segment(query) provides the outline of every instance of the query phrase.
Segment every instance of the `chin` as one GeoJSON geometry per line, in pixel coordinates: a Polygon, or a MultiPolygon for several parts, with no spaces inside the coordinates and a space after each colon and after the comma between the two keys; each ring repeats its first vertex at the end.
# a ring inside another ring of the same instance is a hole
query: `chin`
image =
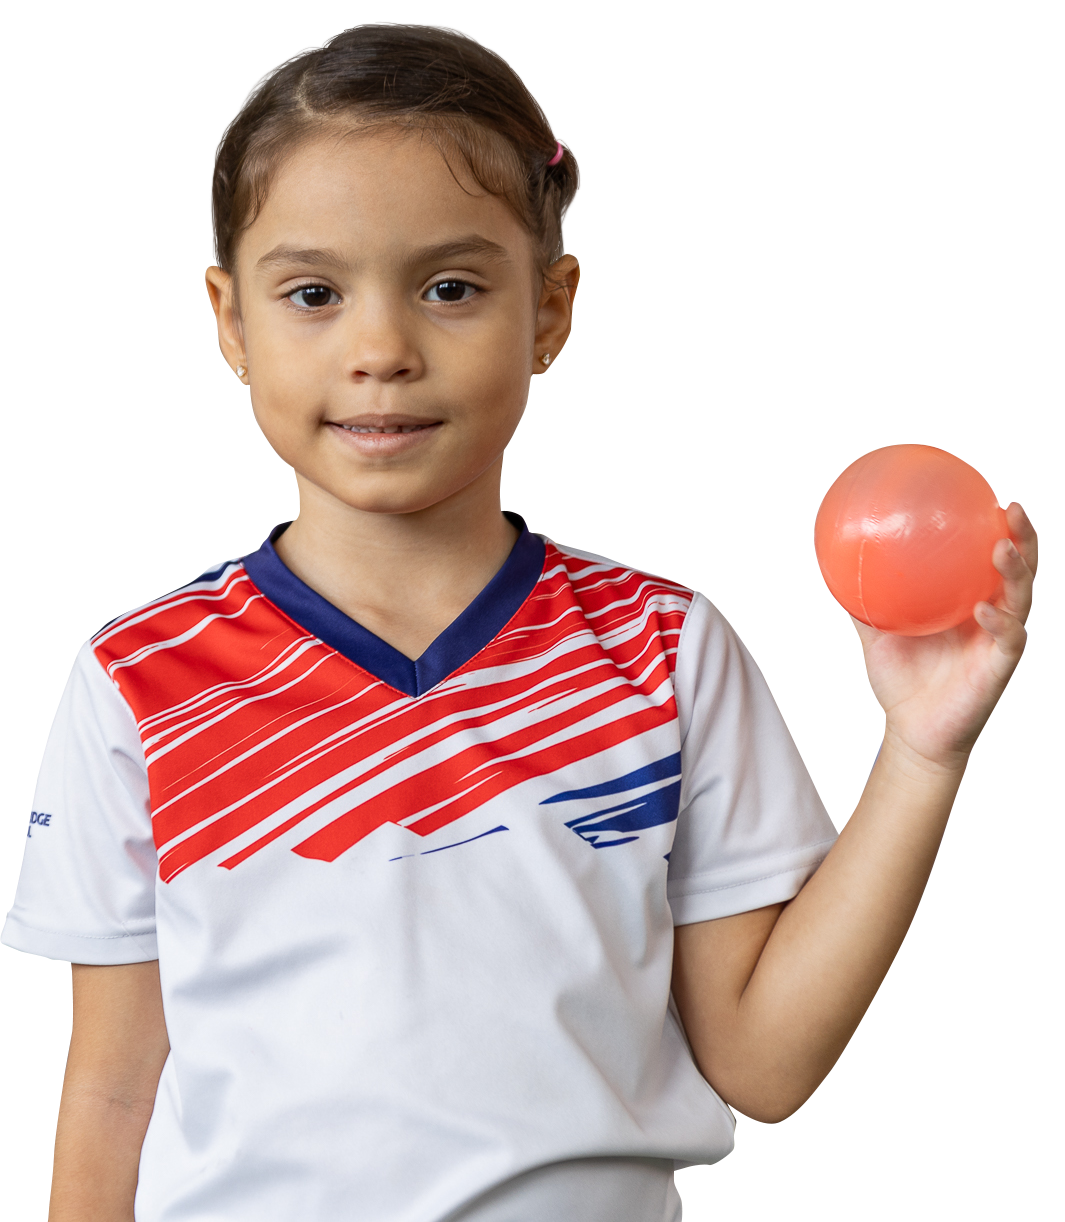
{"type": "Polygon", "coordinates": [[[357,490],[349,489],[333,491],[333,495],[353,509],[366,513],[381,514],[403,514],[416,513],[430,508],[450,498],[460,489],[448,487],[441,489],[371,489],[361,488],[357,490]]]}

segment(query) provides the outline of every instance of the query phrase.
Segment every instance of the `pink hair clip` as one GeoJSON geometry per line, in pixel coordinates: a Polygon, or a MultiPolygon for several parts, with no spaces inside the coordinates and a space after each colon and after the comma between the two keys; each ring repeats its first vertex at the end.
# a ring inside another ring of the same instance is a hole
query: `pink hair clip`
{"type": "Polygon", "coordinates": [[[547,167],[552,167],[560,163],[564,155],[564,150],[561,142],[556,142],[557,146],[556,152],[553,156],[547,163],[547,167]]]}

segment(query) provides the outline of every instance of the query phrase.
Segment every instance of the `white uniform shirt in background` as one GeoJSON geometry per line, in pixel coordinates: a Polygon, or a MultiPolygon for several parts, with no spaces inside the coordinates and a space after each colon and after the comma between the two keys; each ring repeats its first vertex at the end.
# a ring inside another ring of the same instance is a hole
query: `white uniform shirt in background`
{"type": "Polygon", "coordinates": [[[819,412],[805,419],[784,411],[772,416],[727,456],[707,433],[668,405],[624,389],[606,396],[583,396],[554,381],[558,404],[553,469],[527,447],[523,451],[542,499],[572,527],[582,545],[638,569],[693,585],[725,613],[754,655],[833,818],[842,824],[854,806],[872,766],[874,706],[857,638],[848,617],[825,587],[813,557],[813,523],[826,488],[860,450],[867,425],[859,408],[819,412]]]}
{"type": "Polygon", "coordinates": [[[101,538],[159,523],[131,459],[120,450],[78,455],[54,451],[8,506],[0,501],[0,685],[0,844],[7,844],[7,830],[25,765],[37,772],[48,727],[79,646],[101,625],[94,584],[101,538]]]}

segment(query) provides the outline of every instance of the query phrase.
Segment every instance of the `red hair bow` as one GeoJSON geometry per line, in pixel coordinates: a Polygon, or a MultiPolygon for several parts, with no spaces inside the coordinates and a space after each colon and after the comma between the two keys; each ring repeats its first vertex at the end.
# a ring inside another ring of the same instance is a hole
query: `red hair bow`
{"type": "Polygon", "coordinates": [[[27,254],[34,259],[43,259],[45,254],[59,236],[55,230],[37,229],[26,229],[12,221],[0,221],[0,252],[9,251],[16,251],[21,254],[27,254]]]}

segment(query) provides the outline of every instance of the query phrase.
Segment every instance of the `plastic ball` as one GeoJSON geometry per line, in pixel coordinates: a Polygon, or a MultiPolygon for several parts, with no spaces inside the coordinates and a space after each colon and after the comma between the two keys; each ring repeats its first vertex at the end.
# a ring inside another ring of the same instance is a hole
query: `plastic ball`
{"type": "Polygon", "coordinates": [[[823,500],[815,523],[815,547],[822,574],[833,596],[852,616],[877,629],[905,636],[929,635],[959,625],[971,617],[977,601],[992,600],[1001,592],[1002,580],[991,561],[995,541],[1010,537],[1006,517],[989,485],[976,470],[948,452],[930,446],[906,444],[882,448],[862,456],[840,475],[823,500]]]}

